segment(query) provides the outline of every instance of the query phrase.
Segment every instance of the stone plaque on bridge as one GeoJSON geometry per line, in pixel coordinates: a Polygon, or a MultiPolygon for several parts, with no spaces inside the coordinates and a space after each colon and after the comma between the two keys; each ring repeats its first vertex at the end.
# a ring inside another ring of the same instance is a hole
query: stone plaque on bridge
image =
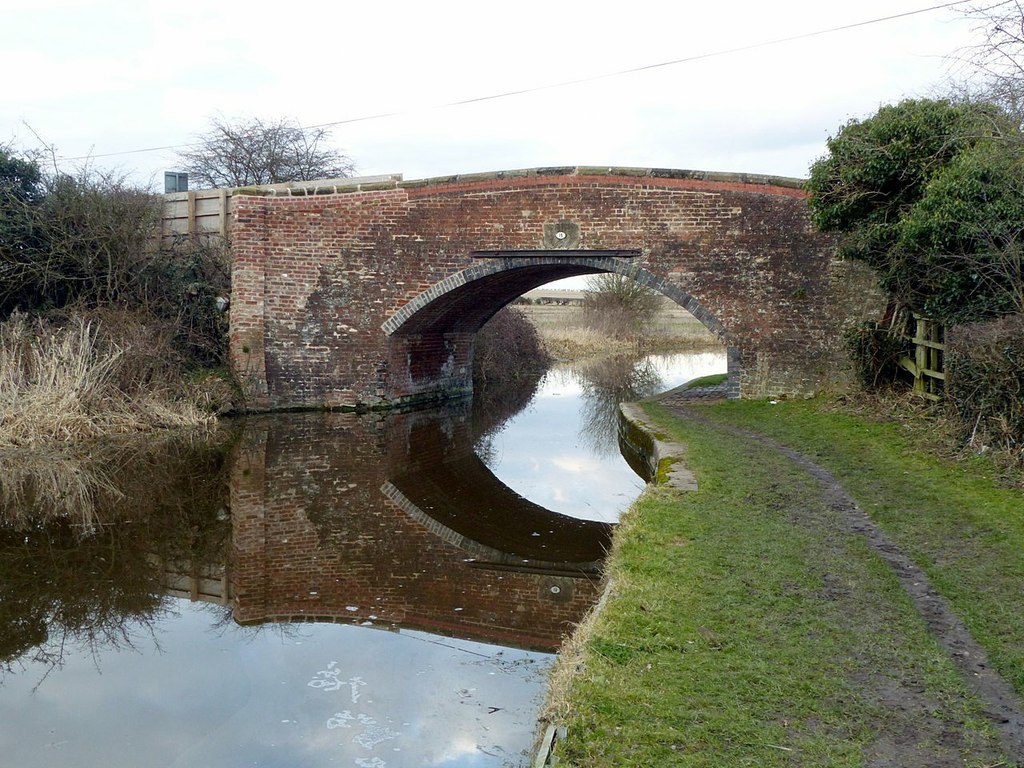
{"type": "Polygon", "coordinates": [[[544,235],[543,248],[553,250],[577,249],[580,241],[580,229],[578,224],[568,220],[562,220],[544,225],[544,235]]]}

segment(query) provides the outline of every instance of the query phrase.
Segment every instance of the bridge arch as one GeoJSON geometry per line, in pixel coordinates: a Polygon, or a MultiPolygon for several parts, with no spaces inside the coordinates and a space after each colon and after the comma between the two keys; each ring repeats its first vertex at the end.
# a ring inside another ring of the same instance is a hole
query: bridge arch
{"type": "Polygon", "coordinates": [[[458,393],[468,388],[474,333],[495,311],[528,290],[558,277],[606,272],[629,274],[689,310],[728,345],[734,395],[745,397],[804,395],[842,387],[847,380],[842,343],[843,327],[880,315],[884,302],[866,268],[837,259],[833,240],[813,228],[800,179],[657,169],[587,168],[541,168],[432,179],[338,186],[236,190],[232,195],[232,276],[230,360],[252,408],[385,407],[458,393]]]}
{"type": "MultiPolygon", "coordinates": [[[[623,275],[665,296],[688,311],[727,346],[728,334],[722,323],[693,296],[646,269],[637,261],[640,251],[591,252],[590,251],[520,251],[474,252],[477,263],[446,278],[416,296],[382,324],[381,329],[390,338],[392,369],[407,371],[409,379],[402,383],[410,394],[427,396],[436,391],[463,392],[472,390],[471,371],[475,333],[498,311],[532,289],[560,278],[607,273],[623,275]]],[[[729,346],[729,378],[738,382],[740,354],[729,346]]]]}

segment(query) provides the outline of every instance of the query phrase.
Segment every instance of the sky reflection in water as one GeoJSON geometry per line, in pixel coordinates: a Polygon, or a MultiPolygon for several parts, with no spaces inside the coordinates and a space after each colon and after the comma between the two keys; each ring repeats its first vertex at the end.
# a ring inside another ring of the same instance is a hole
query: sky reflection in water
{"type": "Polygon", "coordinates": [[[489,440],[487,465],[501,481],[527,499],[558,513],[583,519],[615,522],[639,494],[645,484],[619,456],[615,428],[618,403],[666,391],[698,377],[725,372],[725,353],[704,353],[652,356],[641,361],[619,360],[617,366],[632,366],[634,387],[622,387],[622,370],[614,370],[602,380],[602,372],[559,367],[547,373],[529,406],[509,420],[489,440]]]}
{"type": "Polygon", "coordinates": [[[343,765],[364,768],[436,766],[462,767],[517,764],[522,755],[506,753],[501,745],[523,744],[522,733],[532,733],[542,680],[552,657],[411,631],[394,632],[334,624],[305,624],[247,629],[231,624],[212,630],[210,608],[175,600],[176,618],[161,622],[153,637],[136,637],[136,652],[68,653],[65,665],[41,681],[47,669],[31,664],[19,675],[6,677],[0,690],[0,741],[4,746],[4,763],[13,766],[103,766],[111,768],[254,765],[292,767],[343,765]]]}

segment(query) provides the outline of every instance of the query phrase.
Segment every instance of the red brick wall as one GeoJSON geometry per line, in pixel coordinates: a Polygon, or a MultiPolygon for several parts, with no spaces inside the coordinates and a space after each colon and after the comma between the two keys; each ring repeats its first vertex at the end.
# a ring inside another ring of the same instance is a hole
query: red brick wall
{"type": "Polygon", "coordinates": [[[791,180],[669,171],[597,169],[543,169],[424,181],[392,182],[350,192],[286,197],[235,195],[231,358],[254,406],[375,405],[468,389],[473,333],[501,306],[532,287],[559,277],[603,271],[628,272],[686,306],[727,343],[738,392],[742,397],[809,393],[844,383],[840,335],[843,325],[878,313],[881,301],[865,271],[835,260],[833,242],[812,229],[803,192],[791,180]],[[480,258],[474,251],[542,251],[529,258],[480,258]],[[593,251],[638,251],[640,256],[598,255],[593,251]],[[558,228],[570,234],[564,241],[552,237],[558,228]]]}

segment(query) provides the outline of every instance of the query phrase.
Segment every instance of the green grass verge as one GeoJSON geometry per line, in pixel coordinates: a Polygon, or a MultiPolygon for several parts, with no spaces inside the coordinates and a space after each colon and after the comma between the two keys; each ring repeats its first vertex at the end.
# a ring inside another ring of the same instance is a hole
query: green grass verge
{"type": "Polygon", "coordinates": [[[738,402],[723,404],[715,409],[716,417],[764,433],[805,454],[829,469],[870,516],[921,567],[967,625],[975,639],[984,646],[997,670],[1024,696],[1024,491],[999,486],[999,470],[982,456],[956,463],[935,455],[927,446],[926,436],[905,425],[878,423],[831,407],[823,400],[778,403],[738,402]]]}
{"type": "MultiPolygon", "coordinates": [[[[861,538],[845,535],[811,479],[777,452],[712,428],[672,419],[662,406],[648,406],[649,412],[672,438],[688,445],[687,461],[698,476],[700,491],[690,493],[650,489],[624,519],[608,567],[614,593],[582,643],[582,671],[574,677],[561,705],[568,736],[556,749],[559,766],[842,766],[893,765],[894,745],[921,758],[915,765],[987,765],[1001,760],[991,730],[949,660],[932,638],[894,576],[861,538]]],[[[782,420],[784,412],[726,409],[730,421],[782,420]]],[[[857,433],[862,427],[850,422],[843,427],[857,433]]]]}
{"type": "Polygon", "coordinates": [[[728,378],[728,373],[720,373],[706,376],[694,379],[685,384],[685,389],[689,390],[701,387],[717,386],[725,382],[728,378]]]}

